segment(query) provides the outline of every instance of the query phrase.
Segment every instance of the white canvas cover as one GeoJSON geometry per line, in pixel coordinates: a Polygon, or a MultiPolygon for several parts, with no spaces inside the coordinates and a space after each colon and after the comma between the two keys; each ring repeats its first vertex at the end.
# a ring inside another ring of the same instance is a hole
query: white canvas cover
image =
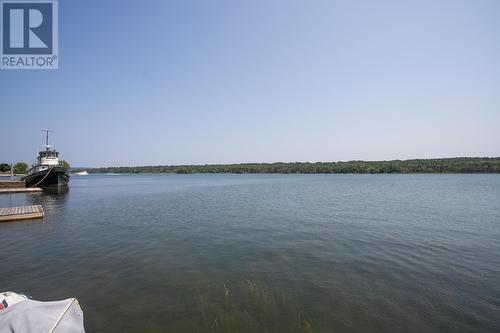
{"type": "Polygon", "coordinates": [[[27,299],[26,297],[10,292],[0,294],[0,302],[4,304],[0,312],[0,333],[18,333],[23,332],[42,333],[60,333],[64,332],[73,333],[80,333],[84,332],[83,317],[83,313],[76,298],[72,298],[60,301],[43,302],[27,299]]]}

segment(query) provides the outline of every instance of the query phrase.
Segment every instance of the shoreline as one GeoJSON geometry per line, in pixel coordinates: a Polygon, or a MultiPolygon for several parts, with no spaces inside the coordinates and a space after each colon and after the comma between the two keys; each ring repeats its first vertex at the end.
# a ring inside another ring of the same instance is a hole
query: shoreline
{"type": "Polygon", "coordinates": [[[126,175],[156,175],[160,174],[167,175],[238,175],[484,175],[488,174],[495,175],[500,175],[500,172],[412,172],[404,173],[400,172],[386,173],[299,173],[260,172],[196,172],[188,173],[166,172],[116,172],[115,174],[111,175],[105,172],[93,172],[89,171],[87,175],[107,175],[111,176],[126,175]]]}
{"type": "Polygon", "coordinates": [[[210,173],[261,174],[265,173],[278,174],[395,174],[429,174],[462,173],[466,174],[481,173],[500,173],[500,157],[459,157],[455,158],[425,159],[378,161],[316,162],[289,162],[221,164],[187,165],[153,165],[86,168],[73,168],[72,172],[85,171],[89,173],[173,173],[181,174],[210,173]]]}

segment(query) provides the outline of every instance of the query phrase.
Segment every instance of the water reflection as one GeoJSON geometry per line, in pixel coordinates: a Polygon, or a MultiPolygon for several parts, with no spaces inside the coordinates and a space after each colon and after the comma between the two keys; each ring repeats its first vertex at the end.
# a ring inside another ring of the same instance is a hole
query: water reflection
{"type": "Polygon", "coordinates": [[[40,192],[35,195],[26,195],[26,204],[31,205],[42,205],[45,210],[54,207],[59,207],[64,206],[68,199],[70,191],[68,187],[53,187],[49,188],[44,188],[43,192],[40,192]]]}
{"type": "Polygon", "coordinates": [[[65,187],[50,187],[44,188],[44,189],[43,193],[49,195],[65,195],[69,193],[69,187],[67,186],[63,186],[65,187]]]}

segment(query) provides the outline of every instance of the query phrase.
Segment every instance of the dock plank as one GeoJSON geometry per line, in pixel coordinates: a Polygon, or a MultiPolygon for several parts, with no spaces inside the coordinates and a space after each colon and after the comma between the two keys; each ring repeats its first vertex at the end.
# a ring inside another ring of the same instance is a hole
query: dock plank
{"type": "Polygon", "coordinates": [[[43,207],[40,205],[31,205],[29,206],[22,206],[14,207],[0,208],[0,222],[14,221],[19,220],[43,218],[44,214],[43,207]]]}
{"type": "Polygon", "coordinates": [[[0,194],[15,193],[24,193],[37,192],[41,192],[44,190],[41,188],[35,187],[37,188],[0,188],[0,194]]]}

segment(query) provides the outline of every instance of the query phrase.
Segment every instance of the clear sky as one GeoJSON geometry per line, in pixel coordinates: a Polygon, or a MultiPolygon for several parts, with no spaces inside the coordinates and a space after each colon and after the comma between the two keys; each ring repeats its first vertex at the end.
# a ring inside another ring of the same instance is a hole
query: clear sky
{"type": "Polygon", "coordinates": [[[63,157],[74,166],[148,165],[292,161],[330,161],[360,159],[371,160],[467,156],[500,156],[500,0],[333,1],[253,0],[143,1],[59,0],[59,71],[0,71],[0,162],[32,161],[43,141],[42,128],[54,129],[53,142],[63,157]]]}

